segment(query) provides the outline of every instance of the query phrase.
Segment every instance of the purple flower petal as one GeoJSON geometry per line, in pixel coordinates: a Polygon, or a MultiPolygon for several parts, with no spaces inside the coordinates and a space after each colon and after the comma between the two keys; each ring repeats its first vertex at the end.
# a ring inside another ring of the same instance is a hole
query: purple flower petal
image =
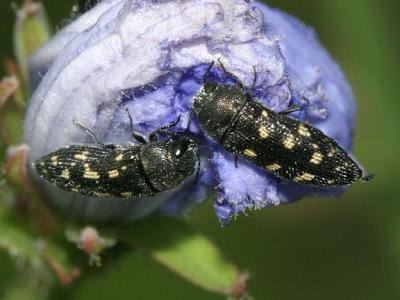
{"type": "MultiPolygon", "coordinates": [[[[337,194],[343,189],[320,190],[280,181],[274,176],[244,160],[239,160],[238,169],[234,165],[233,156],[208,138],[200,129],[194,117],[189,124],[192,100],[201,85],[204,72],[210,62],[221,58],[226,68],[238,76],[249,87],[253,79],[253,65],[257,69],[258,78],[254,93],[262,104],[276,111],[285,109],[291,100],[304,105],[306,109],[295,114],[299,119],[308,121],[338,141],[344,147],[350,151],[355,109],[351,90],[338,67],[318,42],[313,31],[292,17],[261,4],[242,0],[178,1],[122,0],[105,0],[62,30],[31,59],[31,71],[34,85],[42,78],[32,97],[25,124],[25,142],[31,147],[30,162],[63,146],[91,141],[85,132],[73,125],[72,119],[79,120],[92,130],[103,143],[132,144],[129,120],[123,108],[128,107],[132,114],[134,129],[146,135],[181,116],[178,128],[196,136],[201,140],[202,174],[198,183],[193,185],[193,176],[175,189],[150,198],[120,199],[95,199],[59,190],[37,178],[34,169],[32,173],[54,206],[75,215],[98,220],[121,219],[133,220],[144,216],[158,208],[170,213],[178,213],[205,198],[210,191],[218,190],[218,198],[214,205],[218,219],[224,225],[234,216],[246,211],[293,201],[311,193],[337,194]]],[[[211,74],[215,81],[230,82],[222,72],[215,69],[211,74]]]]}

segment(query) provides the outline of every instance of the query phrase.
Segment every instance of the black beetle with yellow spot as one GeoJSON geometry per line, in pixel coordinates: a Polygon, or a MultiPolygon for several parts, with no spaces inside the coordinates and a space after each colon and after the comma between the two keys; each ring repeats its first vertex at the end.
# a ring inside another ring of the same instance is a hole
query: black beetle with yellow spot
{"type": "MultiPolygon", "coordinates": [[[[217,83],[207,80],[207,76],[214,64],[212,61],[204,76],[204,84],[194,98],[193,108],[201,127],[207,134],[235,156],[235,162],[238,156],[243,157],[281,178],[308,185],[323,187],[331,187],[350,184],[355,181],[372,179],[374,175],[365,175],[362,170],[333,139],[327,136],[318,129],[306,123],[287,117],[291,112],[301,109],[300,107],[290,107],[284,111],[277,113],[267,108],[255,101],[250,89],[245,88],[238,78],[226,70],[220,61],[220,65],[224,73],[236,81],[236,85],[217,83]]],[[[256,72],[254,78],[253,88],[256,80],[256,72]]]]}
{"type": "Polygon", "coordinates": [[[101,144],[90,130],[79,123],[75,124],[86,130],[96,141],[96,145],[73,145],[61,148],[35,161],[34,166],[41,178],[65,190],[95,197],[105,197],[110,196],[128,198],[139,196],[152,196],[175,187],[196,170],[198,175],[200,162],[197,152],[197,143],[183,134],[172,134],[174,139],[157,142],[156,133],[161,132],[177,123],[179,120],[166,126],[151,134],[149,143],[140,135],[133,132],[133,137],[143,145],[127,145],[101,144]]]}

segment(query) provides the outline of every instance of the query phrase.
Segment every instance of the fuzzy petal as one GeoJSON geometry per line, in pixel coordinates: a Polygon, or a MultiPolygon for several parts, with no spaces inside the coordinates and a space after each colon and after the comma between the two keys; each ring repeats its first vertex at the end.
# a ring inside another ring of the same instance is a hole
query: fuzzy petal
{"type": "MultiPolygon", "coordinates": [[[[184,130],[201,140],[202,175],[195,186],[193,176],[171,191],[161,193],[152,198],[114,199],[95,199],[59,190],[40,179],[32,168],[32,175],[54,206],[73,215],[96,220],[135,220],[159,208],[167,212],[176,214],[205,198],[214,188],[219,192],[214,206],[218,218],[223,225],[239,213],[281,203],[288,203],[308,194],[322,191],[281,182],[272,175],[241,159],[237,169],[234,164],[233,156],[209,139],[194,120],[190,121],[192,99],[201,85],[204,72],[210,62],[221,58],[225,66],[247,85],[253,81],[253,65],[257,69],[258,78],[254,93],[265,106],[277,111],[286,108],[290,101],[303,104],[307,109],[294,115],[311,123],[339,142],[344,147],[350,151],[355,109],[351,90],[338,67],[316,40],[314,32],[292,17],[261,4],[242,0],[175,1],[127,0],[104,0],[62,30],[31,59],[31,73],[34,86],[38,85],[31,100],[25,122],[24,140],[30,147],[30,162],[61,147],[69,145],[92,142],[85,132],[73,125],[73,118],[82,122],[104,143],[125,144],[134,143],[125,107],[132,113],[134,129],[145,135],[181,117],[177,130],[184,130]]],[[[224,73],[214,70],[211,75],[216,81],[229,82],[224,73]]],[[[323,193],[336,194],[341,189],[334,189],[323,193]]]]}

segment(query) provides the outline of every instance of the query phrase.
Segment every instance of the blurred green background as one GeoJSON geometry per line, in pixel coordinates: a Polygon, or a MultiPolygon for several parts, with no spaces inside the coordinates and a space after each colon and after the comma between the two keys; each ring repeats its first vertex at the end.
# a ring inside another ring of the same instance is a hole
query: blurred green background
{"type": "MultiPolygon", "coordinates": [[[[397,93],[399,64],[399,56],[400,2],[395,0],[321,0],[268,0],[268,4],[296,16],[309,25],[315,27],[322,42],[341,66],[352,86],[358,102],[358,113],[354,152],[357,158],[372,172],[377,176],[370,184],[356,183],[338,200],[310,198],[291,205],[269,208],[243,216],[225,230],[220,228],[214,216],[211,202],[205,202],[188,214],[188,220],[218,244],[226,256],[252,275],[249,284],[249,292],[257,299],[400,299],[400,201],[398,177],[399,159],[399,138],[397,117],[400,106],[397,93]]],[[[191,285],[139,253],[134,252],[116,261],[112,268],[94,269],[95,275],[88,280],[82,279],[78,284],[55,295],[55,299],[169,299],[223,299],[191,285]]],[[[11,34],[14,15],[9,0],[0,0],[0,37],[0,60],[12,54],[11,34]]],[[[68,19],[74,0],[44,0],[53,28],[57,27],[68,19]]],[[[5,253],[0,252],[0,292],[16,278],[15,266],[5,253]]]]}

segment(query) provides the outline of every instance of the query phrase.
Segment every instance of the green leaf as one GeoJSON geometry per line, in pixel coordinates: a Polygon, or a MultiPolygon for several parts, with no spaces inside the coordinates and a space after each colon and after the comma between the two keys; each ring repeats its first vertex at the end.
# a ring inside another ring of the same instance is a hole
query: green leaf
{"type": "Polygon", "coordinates": [[[29,79],[28,76],[28,61],[32,54],[49,40],[51,34],[45,12],[42,4],[40,3],[29,0],[25,0],[21,8],[17,12],[17,19],[14,28],[14,50],[23,80],[27,88],[28,86],[29,79]]]}
{"type": "MultiPolygon", "coordinates": [[[[20,193],[24,191],[28,194],[33,195],[33,188],[31,183],[28,177],[26,169],[26,161],[29,149],[26,145],[23,144],[18,146],[14,146],[10,151],[2,171],[9,184],[15,188],[15,191],[20,193]]],[[[0,191],[0,197],[1,195],[1,189],[0,191]]]]}
{"type": "Polygon", "coordinates": [[[30,261],[33,263],[40,263],[41,258],[38,252],[33,250],[36,243],[33,234],[29,228],[24,228],[25,226],[18,217],[17,217],[7,208],[0,203],[0,249],[6,250],[10,255],[18,259],[19,258],[30,261]]]}
{"type": "Polygon", "coordinates": [[[24,221],[19,218],[7,208],[0,203],[0,248],[7,252],[19,268],[21,275],[20,282],[13,281],[6,291],[3,299],[38,299],[29,297],[30,293],[35,294],[42,293],[46,294],[50,287],[55,281],[50,270],[47,266],[41,255],[42,241],[35,238],[31,230],[25,226],[24,221]],[[23,285],[22,281],[26,280],[27,276],[32,284],[24,291],[19,290],[18,286],[23,285]],[[41,289],[38,288],[40,285],[41,289]]]}
{"type": "Polygon", "coordinates": [[[247,276],[239,272],[236,266],[224,258],[220,251],[211,241],[201,234],[195,231],[185,222],[179,219],[164,217],[153,217],[134,224],[128,228],[122,229],[122,239],[126,242],[137,247],[145,252],[161,264],[168,268],[172,271],[196,285],[210,291],[226,295],[237,296],[245,295],[246,281],[247,276]]]}
{"type": "Polygon", "coordinates": [[[1,79],[0,80],[0,113],[3,106],[8,99],[9,98],[18,90],[19,86],[19,82],[16,76],[8,76],[10,77],[5,77],[1,79]]]}
{"type": "Polygon", "coordinates": [[[9,145],[19,143],[21,136],[23,118],[24,114],[24,110],[22,109],[24,101],[22,97],[22,91],[19,79],[17,78],[18,74],[9,74],[11,75],[0,79],[0,149],[4,143],[9,145]]]}
{"type": "Polygon", "coordinates": [[[74,281],[80,273],[79,269],[71,259],[77,251],[68,243],[62,238],[54,238],[50,239],[38,236],[31,227],[30,223],[20,216],[15,213],[15,209],[4,206],[0,203],[0,250],[3,249],[11,256],[18,265],[23,265],[24,267],[21,271],[29,275],[29,280],[33,280],[39,282],[41,286],[48,286],[49,288],[58,280],[62,285],[67,285],[74,281]]]}
{"type": "Polygon", "coordinates": [[[77,267],[76,263],[72,258],[77,251],[64,239],[56,239],[48,240],[47,242],[45,251],[43,253],[43,258],[56,276],[58,280],[63,286],[67,286],[74,282],[81,274],[81,269],[77,267]]]}
{"type": "Polygon", "coordinates": [[[9,145],[16,144],[20,143],[22,134],[22,127],[24,114],[19,107],[13,103],[8,102],[5,106],[1,112],[0,117],[0,137],[4,142],[5,144],[9,145]]]}
{"type": "MultiPolygon", "coordinates": [[[[13,205],[13,201],[14,193],[13,189],[8,185],[6,180],[1,174],[0,177],[0,207],[3,205],[8,207],[13,205]]],[[[0,162],[0,168],[2,168],[2,166],[0,162]]],[[[1,157],[0,156],[0,160],[1,162],[1,157]]],[[[1,145],[0,143],[0,147],[1,149],[1,145]]]]}
{"type": "Polygon", "coordinates": [[[47,292],[43,288],[35,289],[37,288],[32,288],[32,284],[29,285],[24,278],[20,277],[8,283],[8,284],[2,292],[2,296],[0,299],[5,300],[42,300],[46,298],[47,292]]]}

